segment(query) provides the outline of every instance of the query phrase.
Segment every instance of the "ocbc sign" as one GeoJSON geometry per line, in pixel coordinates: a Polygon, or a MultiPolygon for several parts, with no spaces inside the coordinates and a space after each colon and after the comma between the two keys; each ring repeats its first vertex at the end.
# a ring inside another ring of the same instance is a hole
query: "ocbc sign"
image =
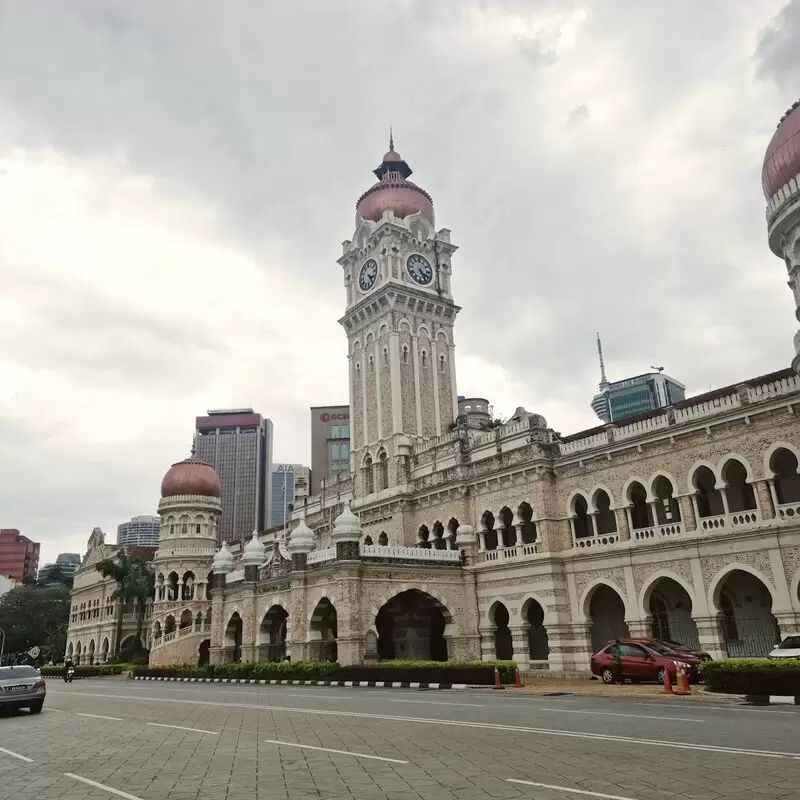
{"type": "Polygon", "coordinates": [[[349,420],[349,412],[345,413],[333,413],[323,412],[320,416],[320,422],[326,423],[330,421],[342,421],[349,420]]]}

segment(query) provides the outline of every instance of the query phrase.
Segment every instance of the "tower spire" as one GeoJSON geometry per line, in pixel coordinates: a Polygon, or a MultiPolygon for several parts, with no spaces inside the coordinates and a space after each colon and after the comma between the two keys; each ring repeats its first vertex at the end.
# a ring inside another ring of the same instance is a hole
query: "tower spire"
{"type": "Polygon", "coordinates": [[[601,376],[600,387],[603,388],[608,385],[608,381],[606,375],[601,340],[598,331],[597,334],[597,347],[601,371],[601,376]]]}
{"type": "Polygon", "coordinates": [[[394,151],[393,133],[392,125],[390,121],[389,130],[389,149],[390,151],[394,151]]]}
{"type": "Polygon", "coordinates": [[[191,457],[195,457],[196,455],[197,434],[194,431],[192,438],[191,453],[191,457]]]}

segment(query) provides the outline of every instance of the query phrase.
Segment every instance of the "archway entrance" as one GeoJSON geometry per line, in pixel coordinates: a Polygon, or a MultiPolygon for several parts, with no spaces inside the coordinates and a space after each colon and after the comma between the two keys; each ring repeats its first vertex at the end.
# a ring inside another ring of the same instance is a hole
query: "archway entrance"
{"type": "Polygon", "coordinates": [[[336,661],[338,657],[337,639],[338,629],[337,613],[335,607],[326,596],[318,602],[312,615],[310,626],[311,641],[310,646],[310,659],[316,661],[336,661]]]}
{"type": "Polygon", "coordinates": [[[628,627],[625,621],[625,608],[621,597],[615,590],[604,584],[600,584],[595,589],[591,597],[589,605],[589,613],[591,624],[591,640],[593,652],[600,650],[606,643],[617,638],[624,638],[630,635],[628,627]]]}
{"type": "Polygon", "coordinates": [[[652,616],[650,624],[650,632],[653,637],[698,650],[700,646],[697,628],[691,615],[692,609],[692,601],[686,590],[673,579],[664,577],[658,580],[649,589],[649,596],[646,600],[646,607],[652,616]]]}
{"type": "Polygon", "coordinates": [[[490,612],[490,617],[494,625],[495,657],[499,660],[512,660],[514,655],[512,637],[509,627],[509,613],[505,605],[499,602],[495,604],[490,612]]]}
{"type": "Polygon", "coordinates": [[[734,570],[725,577],[716,591],[715,602],[719,615],[721,632],[729,657],[765,657],[780,638],[779,628],[776,620],[772,613],[772,597],[766,586],[755,576],[742,570],[734,570]]]}
{"type": "Polygon", "coordinates": [[[198,666],[202,667],[208,665],[210,661],[210,649],[211,643],[210,639],[205,639],[200,644],[198,650],[198,666]]]}
{"type": "Polygon", "coordinates": [[[259,661],[283,661],[286,657],[286,646],[288,619],[288,613],[283,607],[275,605],[271,607],[265,615],[260,625],[259,632],[259,661]]]}
{"type": "Polygon", "coordinates": [[[418,590],[409,590],[400,593],[387,602],[379,611],[376,618],[376,626],[378,634],[378,659],[396,659],[446,661],[448,657],[444,632],[450,613],[428,595],[418,590]]]}
{"type": "Polygon", "coordinates": [[[547,661],[549,658],[549,644],[547,631],[543,623],[544,617],[544,610],[540,604],[532,599],[527,601],[524,617],[530,626],[528,632],[529,661],[547,661]]]}
{"type": "Polygon", "coordinates": [[[227,624],[224,636],[225,656],[225,661],[237,663],[241,661],[241,654],[243,623],[241,618],[238,613],[234,613],[227,624]]]}

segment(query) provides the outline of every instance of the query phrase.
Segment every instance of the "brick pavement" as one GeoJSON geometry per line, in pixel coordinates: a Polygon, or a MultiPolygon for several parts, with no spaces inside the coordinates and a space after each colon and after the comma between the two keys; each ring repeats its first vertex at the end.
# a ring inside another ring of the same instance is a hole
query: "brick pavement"
{"type": "MultiPolygon", "coordinates": [[[[329,689],[329,695],[248,688],[180,690],[171,685],[85,683],[49,694],[47,707],[61,709],[30,718],[24,713],[0,717],[0,746],[35,759],[35,764],[24,764],[0,753],[0,798],[64,800],[107,798],[114,796],[64,777],[68,771],[147,800],[319,800],[487,800],[491,798],[578,798],[568,793],[507,783],[509,777],[645,800],[704,800],[796,797],[800,778],[800,761],[541,734],[520,730],[526,725],[593,735],[617,734],[732,747],[792,750],[800,714],[740,709],[714,710],[692,705],[690,713],[700,715],[693,724],[664,719],[658,708],[596,698],[578,698],[549,710],[558,698],[504,701],[476,693],[449,696],[464,705],[444,702],[440,693],[397,699],[397,693],[349,695],[329,689]],[[268,744],[269,739],[405,760],[406,765],[268,744]],[[503,725],[507,730],[416,722],[425,718],[503,725]],[[302,713],[301,708],[369,715],[374,717],[302,713]],[[148,722],[216,732],[208,733],[153,726],[148,722]]],[[[683,706],[674,713],[687,716],[683,706]]]]}

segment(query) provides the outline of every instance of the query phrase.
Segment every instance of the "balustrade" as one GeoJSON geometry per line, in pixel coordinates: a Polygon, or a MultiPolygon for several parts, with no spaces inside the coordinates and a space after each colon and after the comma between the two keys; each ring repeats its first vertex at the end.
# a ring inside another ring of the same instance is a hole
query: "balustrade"
{"type": "Polygon", "coordinates": [[[516,560],[532,556],[538,554],[538,548],[536,543],[530,543],[526,544],[520,544],[494,550],[485,551],[479,552],[480,560],[484,562],[490,562],[512,560],[516,560]]]}
{"type": "Polygon", "coordinates": [[[620,536],[617,533],[598,535],[590,537],[574,538],[574,546],[579,549],[600,548],[614,545],[618,543],[620,536]]]}
{"type": "Polygon", "coordinates": [[[395,546],[365,545],[361,544],[360,550],[362,557],[401,559],[428,561],[440,561],[460,564],[461,558],[460,550],[434,549],[395,546]]]}
{"type": "Polygon", "coordinates": [[[777,516],[780,521],[788,521],[800,519],[800,502],[795,502],[793,503],[789,503],[779,504],[776,506],[777,516]]]}

